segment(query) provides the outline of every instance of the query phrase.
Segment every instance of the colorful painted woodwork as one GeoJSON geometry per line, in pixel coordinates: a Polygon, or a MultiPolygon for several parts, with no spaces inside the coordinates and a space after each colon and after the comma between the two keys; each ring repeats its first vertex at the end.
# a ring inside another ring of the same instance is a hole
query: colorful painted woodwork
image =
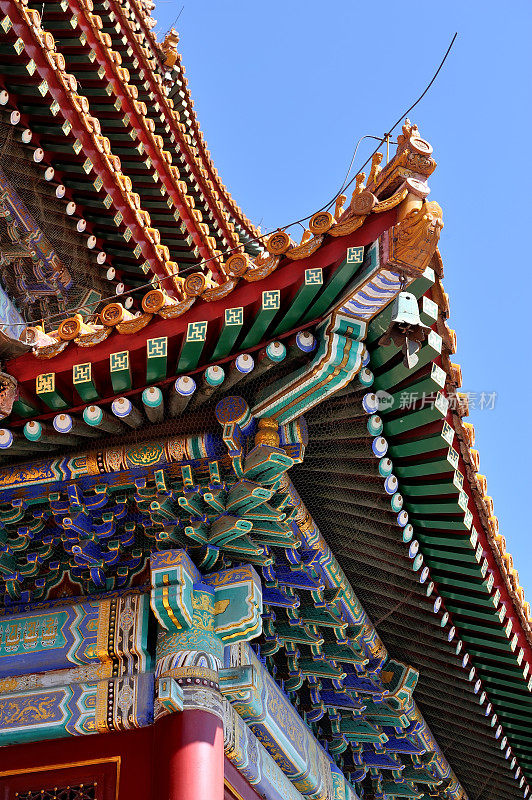
{"type": "Polygon", "coordinates": [[[127,672],[129,667],[141,672],[146,671],[151,660],[147,652],[147,637],[148,611],[146,599],[143,595],[128,595],[121,598],[116,597],[100,602],[94,601],[78,605],[51,607],[38,613],[2,617],[0,647],[2,675],[7,676],[24,675],[35,665],[44,670],[60,670],[69,668],[73,665],[85,665],[117,661],[118,675],[127,672]]]}
{"type": "MultiPolygon", "coordinates": [[[[69,289],[72,283],[72,278],[45,237],[5,174],[0,167],[0,190],[2,198],[0,214],[6,220],[8,231],[12,241],[17,245],[17,258],[27,254],[35,263],[34,270],[36,282],[29,285],[24,285],[25,292],[38,297],[41,292],[48,294],[55,293],[62,294],[69,289]]],[[[12,255],[5,248],[2,252],[4,262],[8,264],[12,255]]],[[[22,330],[14,337],[19,338],[22,330]]]]}
{"type": "Polygon", "coordinates": [[[14,340],[18,339],[20,335],[20,331],[25,325],[23,318],[13,302],[6,293],[0,286],[0,318],[1,332],[7,334],[7,336],[14,340]]]}
{"type": "Polygon", "coordinates": [[[51,606],[32,613],[3,617],[0,626],[0,745],[73,735],[93,734],[110,730],[124,730],[149,724],[153,719],[153,675],[150,671],[152,659],[147,647],[149,602],[146,595],[132,594],[105,600],[67,606],[51,606]],[[41,674],[31,674],[32,669],[41,674]]]}
{"type": "Polygon", "coordinates": [[[0,461],[0,746],[62,738],[111,733],[130,737],[150,729],[159,746],[150,750],[170,800],[224,797],[224,751],[251,798],[254,789],[268,800],[372,800],[482,797],[493,773],[499,800],[530,796],[532,694],[530,614],[479,466],[458,367],[449,360],[455,349],[437,244],[443,225],[441,207],[429,200],[427,180],[436,166],[430,145],[407,119],[388,164],[377,151],[368,177],[356,175],[353,196],[311,216],[299,244],[282,228],[263,237],[237,206],[215,171],[198,124],[172,31],[158,44],[147,0],[75,0],[46,4],[31,0],[0,0],[0,348],[2,355],[0,461]]]}
{"type": "Polygon", "coordinates": [[[262,606],[260,580],[253,568],[244,566],[202,576],[184,551],[169,550],[162,553],[151,555],[150,566],[152,584],[151,605],[161,627],[158,632],[156,673],[160,685],[168,680],[177,683],[183,694],[182,708],[199,708],[223,715],[218,694],[218,672],[223,662],[225,642],[244,640],[256,637],[260,632],[262,606]]]}
{"type": "MultiPolygon", "coordinates": [[[[263,730],[255,719],[257,711],[245,711],[242,690],[248,685],[260,694],[262,685],[286,711],[305,680],[311,685],[312,706],[306,713],[307,724],[346,706],[336,722],[337,731],[328,748],[340,754],[352,740],[379,747],[391,740],[386,726],[401,730],[411,728],[411,714],[418,714],[410,698],[418,673],[387,659],[386,651],[333,556],[286,475],[286,469],[302,458],[307,435],[301,420],[287,425],[256,428],[245,400],[235,397],[222,401],[216,409],[237,481],[230,489],[217,459],[206,473],[209,491],[197,491],[192,471],[185,476],[190,489],[178,497],[172,512],[162,472],[153,471],[155,484],[166,499],[148,501],[151,514],[167,527],[178,514],[201,519],[209,506],[214,513],[209,526],[185,528],[185,535],[201,543],[210,564],[215,563],[216,553],[249,552],[248,542],[269,542],[267,559],[263,543],[250,554],[261,567],[266,583],[263,591],[265,639],[259,650],[269,660],[280,647],[286,651],[290,677],[283,682],[288,695],[283,696],[251,650],[231,645],[223,654],[223,642],[258,634],[260,606],[257,577],[252,568],[228,569],[202,577],[184,551],[165,550],[151,557],[152,606],[162,626],[156,652],[160,714],[201,707],[222,716],[218,687],[234,702],[237,710],[303,795],[331,798],[333,769],[330,761],[308,762],[313,749],[294,755],[289,746],[294,734],[269,717],[269,702],[258,707],[258,716],[266,726],[263,730]],[[292,524],[297,526],[298,540],[279,524],[277,534],[271,526],[276,517],[269,485],[280,499],[284,518],[292,506],[292,524]],[[281,446],[257,443],[243,462],[243,446],[246,436],[261,437],[261,431],[270,431],[281,446]],[[302,602],[306,590],[325,599],[327,592],[332,594],[329,603],[308,606],[302,602]],[[320,628],[334,630],[337,644],[327,642],[316,633],[320,628]],[[288,622],[276,624],[273,608],[287,609],[288,622]],[[319,660],[302,658],[302,645],[312,645],[319,660]],[[219,671],[222,663],[251,668],[251,677],[232,668],[219,671]],[[349,722],[354,709],[368,711],[358,722],[349,722]],[[377,690],[381,669],[386,675],[386,689],[377,690]],[[287,563],[280,555],[288,552],[289,540],[292,555],[287,563]],[[372,700],[363,699],[367,684],[372,700]],[[322,687],[331,680],[331,689],[322,687]]],[[[411,752],[439,752],[423,720],[412,727],[411,752]]],[[[443,773],[428,772],[428,779],[438,784],[453,775],[444,761],[443,773]]],[[[364,760],[353,763],[353,774],[360,779],[364,773],[364,760]]],[[[299,718],[294,710],[292,727],[299,718]]],[[[401,772],[404,764],[393,762],[401,772]]]]}
{"type": "Polygon", "coordinates": [[[331,763],[325,752],[317,746],[304,724],[267,672],[263,670],[255,654],[248,648],[244,649],[239,645],[231,645],[226,652],[228,667],[221,672],[221,691],[232,701],[234,709],[241,716],[265,747],[282,766],[283,770],[303,795],[318,798],[325,798],[333,796],[331,763]]]}
{"type": "Polygon", "coordinates": [[[229,703],[224,702],[224,744],[225,752],[249,783],[262,793],[270,800],[301,800],[302,796],[261,743],[229,703]]]}
{"type": "Polygon", "coordinates": [[[0,746],[71,735],[89,734],[124,730],[149,724],[153,721],[153,710],[151,698],[153,690],[153,674],[115,678],[103,681],[70,684],[37,691],[0,695],[0,746]]]}

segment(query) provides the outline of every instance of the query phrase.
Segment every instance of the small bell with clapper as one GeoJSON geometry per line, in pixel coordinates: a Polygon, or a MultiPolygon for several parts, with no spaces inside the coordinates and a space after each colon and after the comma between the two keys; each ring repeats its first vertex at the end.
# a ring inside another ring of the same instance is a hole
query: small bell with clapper
{"type": "Polygon", "coordinates": [[[387,329],[378,341],[381,346],[388,346],[393,342],[396,346],[400,347],[404,355],[403,364],[409,369],[413,368],[418,362],[418,352],[427,335],[429,327],[421,322],[417,299],[411,292],[401,291],[396,297],[393,304],[391,321],[387,329]]]}

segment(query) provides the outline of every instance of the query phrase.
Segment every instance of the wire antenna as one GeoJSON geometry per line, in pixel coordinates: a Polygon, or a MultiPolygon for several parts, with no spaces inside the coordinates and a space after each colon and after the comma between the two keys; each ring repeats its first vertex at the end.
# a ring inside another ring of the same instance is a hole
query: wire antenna
{"type": "MultiPolygon", "coordinates": [[[[419,103],[425,96],[432,86],[443,67],[450,53],[458,34],[456,31],[438,67],[424,90],[410,107],[398,117],[396,121],[382,137],[366,135],[360,138],[356,146],[347,172],[341,187],[328,202],[316,211],[282,226],[283,230],[302,224],[313,215],[329,208],[336,200],[356,179],[356,175],[347,184],[346,181],[351,171],[361,141],[366,138],[378,139],[379,143],[358,171],[362,171],[369,163],[375,154],[391,135],[397,126],[419,103]]],[[[219,258],[241,250],[243,245],[239,245],[226,250],[218,255],[202,261],[194,266],[194,271],[214,261],[218,261],[219,258]]],[[[68,310],[59,312],[42,319],[43,327],[45,322],[79,311],[79,306],[68,310]]],[[[277,227],[272,230],[256,236],[248,240],[248,244],[252,242],[261,242],[269,236],[273,231],[280,229],[277,227]]],[[[144,284],[132,288],[125,294],[130,295],[144,289],[153,288],[153,283],[150,281],[144,284]]],[[[165,281],[184,274],[183,269],[159,278],[159,286],[165,281]]],[[[121,295],[114,294],[100,299],[100,303],[118,299],[121,295]]],[[[183,5],[174,23],[176,23],[184,9],[183,5]]],[[[40,320],[36,320],[26,325],[39,324],[40,320]]],[[[25,323],[14,323],[13,326],[21,326],[25,323]]]]}
{"type": "MultiPolygon", "coordinates": [[[[391,135],[400,122],[415,108],[431,88],[444,65],[458,35],[456,31],[439,65],[430,81],[422,93],[416,100],[405,112],[400,115],[396,121],[383,136],[379,139],[379,143],[369,157],[359,169],[358,172],[362,171],[369,163],[375,154],[391,135]]],[[[322,211],[331,206],[339,195],[352,184],[355,179],[354,177],[349,183],[344,183],[341,188],[334,196],[331,201],[317,211],[322,211]]],[[[350,167],[347,174],[349,174],[353,163],[355,159],[357,150],[360,143],[364,137],[357,142],[351,161],[350,167]]]]}
{"type": "Polygon", "coordinates": [[[177,16],[171,26],[172,29],[177,23],[184,9],[185,5],[183,4],[177,16]]]}

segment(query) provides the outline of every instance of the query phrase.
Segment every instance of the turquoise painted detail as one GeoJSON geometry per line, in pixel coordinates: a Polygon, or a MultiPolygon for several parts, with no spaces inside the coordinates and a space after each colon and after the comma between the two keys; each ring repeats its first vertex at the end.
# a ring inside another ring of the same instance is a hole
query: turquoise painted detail
{"type": "Polygon", "coordinates": [[[220,672],[220,685],[222,693],[230,700],[234,709],[245,721],[259,740],[299,791],[306,796],[331,797],[333,789],[331,763],[329,756],[318,743],[272,678],[246,642],[226,648],[225,658],[226,668],[220,672]]]}
{"type": "Polygon", "coordinates": [[[68,668],[74,665],[86,665],[97,664],[106,659],[110,661],[124,658],[128,669],[135,667],[143,671],[147,669],[150,661],[147,651],[147,641],[149,601],[147,595],[124,595],[111,600],[93,601],[50,609],[45,609],[39,613],[10,615],[0,618],[0,677],[13,676],[68,668]],[[119,645],[122,620],[127,620],[128,641],[119,645]],[[116,638],[116,648],[113,642],[116,638]]]}
{"type": "Polygon", "coordinates": [[[133,676],[128,676],[96,682],[77,683],[34,691],[0,695],[0,746],[78,735],[92,734],[112,730],[127,730],[144,726],[153,722],[153,674],[149,673],[133,676]]]}
{"type": "Polygon", "coordinates": [[[171,550],[151,555],[151,574],[152,578],[151,607],[161,626],[157,648],[157,674],[162,674],[170,668],[186,666],[189,662],[215,671],[222,662],[224,643],[228,641],[235,642],[248,639],[259,634],[261,629],[262,597],[259,577],[251,566],[244,566],[202,576],[184,550],[171,550]],[[191,654],[185,660],[183,654],[191,654]]]}
{"type": "Polygon", "coordinates": [[[351,315],[334,312],[318,328],[319,344],[312,361],[289,376],[278,381],[258,395],[257,402],[251,413],[257,417],[273,417],[280,423],[285,424],[295,419],[323,400],[349,383],[361,368],[364,351],[364,345],[362,341],[366,331],[365,323],[354,319],[351,315]]]}
{"type": "MultiPolygon", "coordinates": [[[[378,257],[378,242],[369,249],[362,269],[349,289],[317,329],[319,344],[314,357],[310,363],[274,384],[259,394],[251,414],[257,417],[273,417],[280,423],[286,423],[296,418],[349,383],[363,367],[364,346],[361,342],[367,331],[366,325],[371,319],[391,302],[401,289],[401,281],[397,274],[381,266],[378,257]]],[[[357,258],[361,259],[361,254],[357,252],[357,258]]]]}
{"type": "MultiPolygon", "coordinates": [[[[224,748],[227,756],[257,792],[268,800],[303,800],[303,795],[300,793],[267,751],[264,746],[228,702],[224,702],[224,748]]],[[[346,800],[345,795],[339,795],[340,800],[346,800]]]]}

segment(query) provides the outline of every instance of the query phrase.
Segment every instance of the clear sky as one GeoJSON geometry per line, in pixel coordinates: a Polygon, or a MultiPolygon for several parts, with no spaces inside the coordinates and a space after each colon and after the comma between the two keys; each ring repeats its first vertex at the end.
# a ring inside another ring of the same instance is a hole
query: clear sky
{"type": "MultiPolygon", "coordinates": [[[[431,195],[443,208],[445,225],[440,242],[445,268],[444,286],[450,297],[450,324],[458,333],[458,351],[453,360],[463,368],[463,389],[480,403],[480,393],[497,393],[494,409],[472,408],[469,419],[475,426],[481,472],[486,475],[500,525],[530,602],[532,598],[532,556],[529,503],[532,499],[530,468],[532,389],[530,349],[532,296],[527,289],[531,247],[531,177],[529,147],[532,126],[531,89],[532,5],[529,0],[468,0],[425,3],[294,0],[224,0],[158,0],[155,14],[159,36],[169,29],[184,4],[177,26],[184,64],[201,126],[221,177],[249,217],[269,230],[319,209],[340,187],[357,139],[364,134],[382,135],[422,91],[440,61],[455,31],[460,35],[432,90],[410,116],[433,146],[438,168],[430,179],[431,195]]],[[[363,142],[354,168],[361,166],[373,148],[371,142],[363,142]]]]}

